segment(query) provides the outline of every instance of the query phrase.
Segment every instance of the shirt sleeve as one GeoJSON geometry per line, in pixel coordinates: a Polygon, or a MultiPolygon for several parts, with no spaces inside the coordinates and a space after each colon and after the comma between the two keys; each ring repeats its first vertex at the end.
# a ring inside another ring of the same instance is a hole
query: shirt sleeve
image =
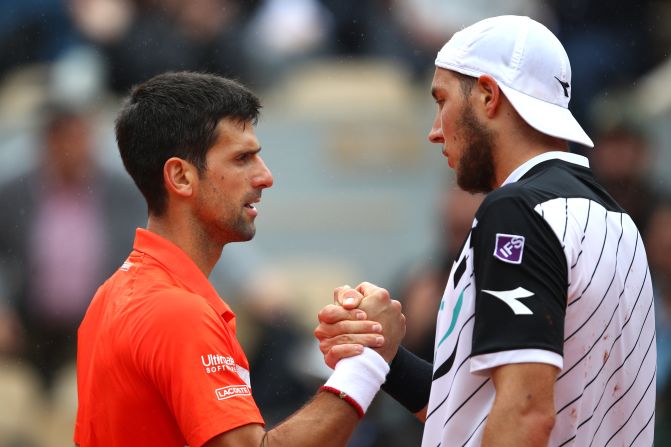
{"type": "Polygon", "coordinates": [[[552,364],[561,368],[562,362],[567,283],[567,263],[561,244],[547,222],[520,197],[504,196],[490,201],[479,210],[472,240],[476,294],[471,371],[483,373],[491,368],[511,363],[532,362],[552,364]]]}
{"type": "Polygon", "coordinates": [[[202,445],[213,437],[241,426],[254,423],[263,424],[263,420],[251,393],[251,386],[249,382],[249,365],[231,327],[203,298],[196,295],[172,293],[160,301],[162,306],[155,308],[143,332],[137,360],[141,368],[156,387],[169,407],[183,435],[190,446],[195,447],[202,445]]]}

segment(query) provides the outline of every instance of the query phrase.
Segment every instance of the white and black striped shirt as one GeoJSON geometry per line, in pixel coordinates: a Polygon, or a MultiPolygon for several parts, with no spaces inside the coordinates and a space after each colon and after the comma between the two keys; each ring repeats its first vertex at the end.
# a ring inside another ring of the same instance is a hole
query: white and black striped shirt
{"type": "Polygon", "coordinates": [[[550,446],[651,446],[653,441],[656,359],[653,299],[649,270],[641,237],[633,221],[594,180],[585,157],[561,152],[549,152],[533,158],[514,171],[502,187],[489,194],[476,214],[471,232],[453,268],[438,313],[432,385],[422,446],[428,447],[479,446],[495,392],[488,370],[504,364],[528,362],[553,364],[560,368],[555,387],[556,422],[550,438],[550,446]]]}

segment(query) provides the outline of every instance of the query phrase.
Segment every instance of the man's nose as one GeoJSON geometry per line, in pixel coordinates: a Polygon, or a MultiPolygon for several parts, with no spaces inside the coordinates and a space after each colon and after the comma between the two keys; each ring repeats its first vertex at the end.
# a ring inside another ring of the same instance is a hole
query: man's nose
{"type": "Polygon", "coordinates": [[[259,172],[254,176],[253,181],[253,186],[256,188],[263,189],[272,187],[274,180],[271,172],[262,159],[259,159],[261,165],[259,172]]]}
{"type": "Polygon", "coordinates": [[[431,129],[427,137],[430,142],[436,144],[444,144],[444,139],[440,122],[440,118],[438,114],[434,120],[434,121],[431,129]]]}

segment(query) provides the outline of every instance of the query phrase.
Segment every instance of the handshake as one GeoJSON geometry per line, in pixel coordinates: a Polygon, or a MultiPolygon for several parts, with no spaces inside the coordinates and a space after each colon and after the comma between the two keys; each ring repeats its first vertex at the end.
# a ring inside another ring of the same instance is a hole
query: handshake
{"type": "Polygon", "coordinates": [[[373,349],[389,364],[398,352],[399,345],[405,334],[406,325],[400,302],[391,298],[388,291],[365,281],[354,289],[348,286],[337,287],[334,291],[334,304],[325,306],[318,314],[319,324],[313,333],[320,343],[320,349],[328,366],[334,368],[341,359],[355,356],[362,353],[365,346],[373,349]]]}

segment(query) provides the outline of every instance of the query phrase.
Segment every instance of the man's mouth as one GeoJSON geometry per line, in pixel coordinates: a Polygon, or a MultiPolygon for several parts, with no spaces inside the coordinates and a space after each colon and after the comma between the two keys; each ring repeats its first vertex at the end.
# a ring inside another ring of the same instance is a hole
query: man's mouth
{"type": "Polygon", "coordinates": [[[260,202],[260,198],[257,198],[243,205],[245,206],[243,207],[255,210],[256,208],[255,204],[260,202]]]}

